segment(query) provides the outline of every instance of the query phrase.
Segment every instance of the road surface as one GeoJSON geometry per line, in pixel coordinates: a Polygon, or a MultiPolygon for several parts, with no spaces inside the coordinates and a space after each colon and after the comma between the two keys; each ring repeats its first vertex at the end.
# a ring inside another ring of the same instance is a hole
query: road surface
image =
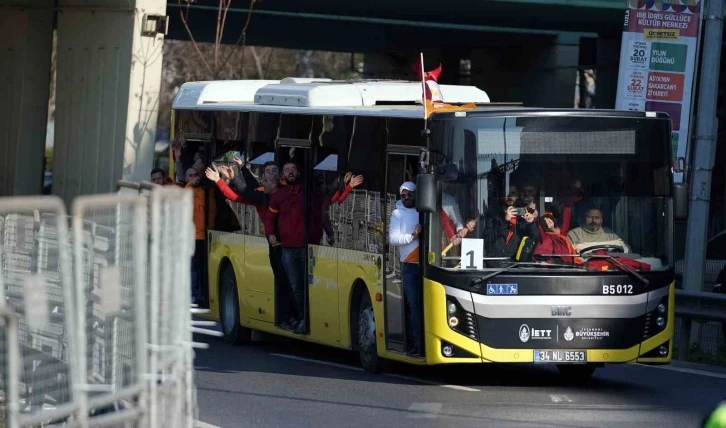
{"type": "Polygon", "coordinates": [[[251,345],[240,347],[231,346],[216,338],[200,335],[196,340],[210,343],[210,350],[197,350],[195,375],[198,389],[199,419],[203,426],[231,427],[453,427],[699,427],[704,416],[726,397],[726,371],[681,365],[658,368],[631,364],[599,368],[592,379],[582,384],[566,384],[554,368],[530,365],[473,365],[418,368],[395,364],[384,375],[370,375],[357,367],[355,355],[344,351],[266,336],[251,345]]]}

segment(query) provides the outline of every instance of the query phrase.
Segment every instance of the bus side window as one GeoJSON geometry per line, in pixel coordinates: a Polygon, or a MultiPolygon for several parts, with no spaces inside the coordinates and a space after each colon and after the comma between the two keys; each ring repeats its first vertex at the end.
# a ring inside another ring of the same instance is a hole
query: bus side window
{"type": "Polygon", "coordinates": [[[310,244],[337,247],[341,234],[337,232],[341,221],[340,199],[344,196],[343,179],[343,173],[339,166],[343,161],[339,154],[340,148],[346,144],[344,121],[342,117],[320,115],[314,117],[311,136],[313,149],[313,180],[312,203],[310,207],[310,215],[309,230],[310,244]]]}
{"type": "MultiPolygon", "coordinates": [[[[232,156],[233,152],[244,151],[244,142],[236,138],[241,133],[237,132],[239,120],[241,114],[230,114],[221,115],[214,118],[218,122],[217,133],[224,136],[235,137],[234,139],[213,139],[210,144],[212,151],[211,155],[212,159],[212,165],[218,169],[222,167],[236,168],[232,160],[232,156]]],[[[236,203],[227,200],[214,184],[205,181],[205,185],[209,190],[209,197],[214,199],[214,205],[216,208],[214,212],[215,217],[213,222],[214,230],[228,232],[237,232],[241,230],[243,225],[241,222],[242,216],[238,216],[237,211],[236,203]]]]}
{"type": "Polygon", "coordinates": [[[363,181],[353,189],[340,205],[340,247],[367,252],[380,253],[384,250],[383,231],[384,224],[383,203],[384,164],[385,142],[385,119],[372,117],[345,117],[347,132],[340,151],[341,155],[339,166],[341,178],[350,172],[352,177],[361,176],[363,181]]]}
{"type": "MultiPolygon", "coordinates": [[[[245,183],[246,186],[250,185],[257,188],[263,184],[264,172],[264,164],[267,162],[275,161],[274,144],[273,140],[256,140],[258,134],[251,131],[257,128],[250,125],[250,139],[248,142],[248,147],[245,160],[246,164],[245,168],[248,168],[255,180],[253,183],[245,183]]],[[[246,234],[254,236],[264,237],[265,235],[263,222],[257,212],[255,207],[251,205],[244,205],[245,214],[244,221],[245,221],[244,228],[246,234]]],[[[268,124],[272,122],[271,118],[267,118],[268,124]]],[[[268,136],[268,133],[263,134],[268,136]]]]}

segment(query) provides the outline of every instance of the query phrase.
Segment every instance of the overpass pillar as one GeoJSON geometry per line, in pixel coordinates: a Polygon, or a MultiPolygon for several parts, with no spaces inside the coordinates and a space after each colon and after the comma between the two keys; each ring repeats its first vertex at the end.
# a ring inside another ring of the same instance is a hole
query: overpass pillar
{"type": "Polygon", "coordinates": [[[166,12],[166,0],[59,0],[57,24],[57,80],[53,193],[60,196],[68,203],[77,195],[114,191],[118,179],[140,180],[148,179],[153,161],[162,67],[163,26],[153,26],[154,16],[164,16],[166,12]]]}
{"type": "Polygon", "coordinates": [[[523,102],[525,106],[571,108],[575,105],[575,87],[579,58],[579,37],[559,36],[557,37],[541,37],[535,42],[527,44],[490,46],[472,49],[471,58],[471,83],[487,92],[493,102],[523,102]]]}
{"type": "Polygon", "coordinates": [[[0,196],[40,194],[42,190],[43,164],[50,85],[53,30],[53,0],[0,0],[0,94],[0,177],[0,196]]]}

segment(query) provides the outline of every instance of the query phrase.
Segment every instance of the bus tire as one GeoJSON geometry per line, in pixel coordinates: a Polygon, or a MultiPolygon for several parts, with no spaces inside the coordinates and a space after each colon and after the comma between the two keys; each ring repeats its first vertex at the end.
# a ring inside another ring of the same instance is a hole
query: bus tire
{"type": "Polygon", "coordinates": [[[240,325],[240,312],[237,285],[234,270],[231,264],[226,264],[220,276],[220,302],[219,306],[220,310],[220,322],[222,329],[224,341],[233,345],[240,345],[251,341],[251,330],[240,325]]]}
{"type": "Polygon", "coordinates": [[[563,376],[566,380],[571,381],[583,381],[589,379],[598,367],[596,364],[558,364],[557,368],[561,376],[563,376]]]}
{"type": "Polygon", "coordinates": [[[382,371],[383,367],[383,360],[378,356],[377,349],[375,318],[370,297],[367,289],[364,289],[359,301],[357,312],[358,316],[357,318],[356,343],[362,368],[369,373],[378,373],[382,371]]]}

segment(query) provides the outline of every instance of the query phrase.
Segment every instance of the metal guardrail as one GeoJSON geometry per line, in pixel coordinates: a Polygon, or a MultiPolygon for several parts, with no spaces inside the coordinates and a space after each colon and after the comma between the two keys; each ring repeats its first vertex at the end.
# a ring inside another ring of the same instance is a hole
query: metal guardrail
{"type": "Polygon", "coordinates": [[[677,289],[675,299],[675,316],[681,318],[681,332],[679,340],[677,344],[677,353],[676,358],[684,360],[687,358],[690,347],[692,321],[701,322],[726,322],[726,294],[698,291],[683,290],[677,289]]]}
{"type": "Polygon", "coordinates": [[[680,290],[676,290],[676,297],[675,314],[681,318],[699,321],[726,321],[726,294],[697,291],[680,290]]]}

